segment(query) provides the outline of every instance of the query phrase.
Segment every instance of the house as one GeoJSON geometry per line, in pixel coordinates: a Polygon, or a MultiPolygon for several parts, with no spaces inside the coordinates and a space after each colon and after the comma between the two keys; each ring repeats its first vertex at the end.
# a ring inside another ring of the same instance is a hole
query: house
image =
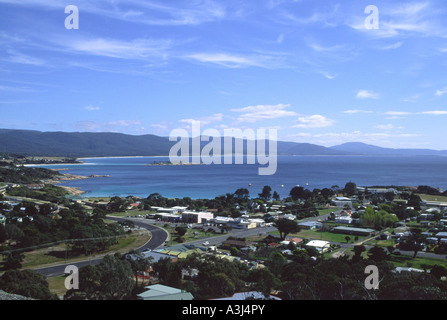
{"type": "Polygon", "coordinates": [[[312,240],[307,243],[306,246],[315,248],[316,249],[321,253],[324,253],[328,251],[330,247],[330,242],[326,241],[318,240],[312,240]]]}
{"type": "Polygon", "coordinates": [[[322,223],[317,221],[306,221],[298,223],[298,226],[302,228],[303,229],[309,230],[320,229],[322,227],[322,223]]]}
{"type": "Polygon", "coordinates": [[[295,245],[297,245],[303,241],[303,239],[301,238],[290,238],[286,240],[280,242],[280,244],[288,246],[286,245],[289,245],[291,243],[295,245]]]}
{"type": "Polygon", "coordinates": [[[338,207],[342,207],[347,206],[352,207],[352,200],[350,198],[344,197],[336,197],[333,201],[332,199],[333,204],[338,207]]]}
{"type": "Polygon", "coordinates": [[[189,292],[179,289],[158,284],[144,287],[147,290],[137,295],[137,300],[193,300],[193,295],[189,292]]]}
{"type": "Polygon", "coordinates": [[[248,219],[250,222],[255,224],[257,228],[258,227],[265,227],[266,223],[265,225],[265,220],[263,219],[248,219]]]}
{"type": "Polygon", "coordinates": [[[435,234],[435,237],[439,239],[443,238],[447,238],[447,232],[437,232],[439,233],[435,234]]]}
{"type": "Polygon", "coordinates": [[[334,221],[337,223],[350,224],[353,222],[353,218],[350,217],[352,216],[345,216],[339,215],[341,216],[336,216],[334,221]]]}

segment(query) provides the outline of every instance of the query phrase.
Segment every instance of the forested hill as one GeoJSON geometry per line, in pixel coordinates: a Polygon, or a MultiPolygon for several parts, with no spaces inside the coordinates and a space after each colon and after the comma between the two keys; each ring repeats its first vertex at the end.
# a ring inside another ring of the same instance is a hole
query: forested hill
{"type": "MultiPolygon", "coordinates": [[[[20,130],[0,129],[0,153],[11,153],[32,156],[88,157],[127,156],[168,156],[171,148],[176,142],[169,141],[169,138],[152,135],[141,135],[139,136],[117,133],[44,132],[27,130],[20,130]]],[[[321,146],[305,143],[283,142],[278,142],[277,146],[278,154],[287,155],[337,155],[346,154],[345,152],[334,150],[321,146]]],[[[202,142],[202,146],[206,145],[209,142],[202,142]]]]}
{"type": "Polygon", "coordinates": [[[136,136],[117,133],[88,133],[48,132],[44,132],[24,130],[10,130],[0,129],[0,152],[20,154],[31,156],[60,156],[64,157],[113,156],[143,156],[168,155],[172,143],[166,138],[153,135],[146,135],[136,136]]]}
{"type": "MultiPolygon", "coordinates": [[[[133,135],[118,133],[58,132],[45,132],[26,130],[0,129],[0,153],[6,153],[30,156],[84,157],[140,156],[168,156],[171,147],[178,142],[169,141],[169,138],[149,134],[143,135],[133,135]]],[[[432,155],[447,156],[447,151],[441,151],[425,149],[399,149],[383,148],[362,143],[349,143],[332,147],[326,147],[315,144],[277,141],[277,155],[398,155],[432,155]]],[[[222,139],[222,152],[224,149],[224,139],[222,139]]],[[[210,142],[201,142],[202,147],[210,142]]],[[[233,140],[233,150],[235,150],[234,139],[233,140]]],[[[269,154],[268,144],[266,148],[269,154]]],[[[245,144],[244,153],[246,149],[245,144]]]]}

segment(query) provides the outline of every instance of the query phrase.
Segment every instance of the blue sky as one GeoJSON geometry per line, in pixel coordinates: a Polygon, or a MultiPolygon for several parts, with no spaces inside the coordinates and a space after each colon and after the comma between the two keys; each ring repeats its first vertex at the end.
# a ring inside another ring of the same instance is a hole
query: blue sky
{"type": "Polygon", "coordinates": [[[215,128],[222,132],[226,128],[277,128],[280,140],[312,143],[328,146],[354,141],[358,141],[386,147],[447,149],[446,129],[447,117],[447,7],[442,0],[391,1],[335,0],[180,0],[176,1],[110,0],[0,0],[0,127],[47,131],[120,132],[137,135],[149,133],[166,136],[175,128],[188,128],[192,119],[201,121],[202,128],[215,128]],[[67,5],[75,5],[79,11],[79,29],[65,29],[65,19],[70,15],[64,12],[67,5]],[[364,10],[370,4],[378,9],[378,29],[367,28],[364,24],[370,13],[364,10]]]}

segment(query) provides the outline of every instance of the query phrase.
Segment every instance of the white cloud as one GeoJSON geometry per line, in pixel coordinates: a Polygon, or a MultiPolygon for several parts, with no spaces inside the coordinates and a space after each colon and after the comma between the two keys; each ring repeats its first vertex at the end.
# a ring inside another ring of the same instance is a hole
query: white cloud
{"type": "Polygon", "coordinates": [[[387,115],[392,116],[405,116],[413,114],[410,112],[395,111],[389,111],[384,113],[387,115]]]}
{"type": "Polygon", "coordinates": [[[95,111],[100,110],[100,107],[98,106],[85,106],[84,109],[88,111],[95,111]]]}
{"type": "Polygon", "coordinates": [[[386,124],[384,125],[380,125],[374,126],[375,129],[384,130],[386,131],[396,129],[403,129],[405,128],[400,126],[398,127],[394,126],[396,125],[390,124],[386,124]]]}
{"type": "Polygon", "coordinates": [[[181,119],[180,122],[186,124],[190,124],[194,122],[200,122],[201,125],[208,125],[213,123],[222,121],[224,119],[224,115],[221,113],[217,113],[210,116],[202,117],[195,119],[190,118],[188,119],[181,119]]]}
{"type": "Polygon", "coordinates": [[[144,60],[155,57],[163,58],[170,47],[171,49],[172,42],[168,40],[158,40],[138,39],[130,41],[125,41],[110,39],[96,38],[98,39],[80,40],[72,40],[66,43],[70,50],[77,52],[93,55],[108,57],[112,58],[144,60]]]}
{"type": "Polygon", "coordinates": [[[239,55],[224,53],[198,53],[194,54],[188,55],[184,58],[190,59],[204,63],[211,63],[231,68],[254,67],[270,68],[273,64],[274,60],[272,56],[264,55],[239,55]]]}
{"type": "Polygon", "coordinates": [[[237,122],[247,122],[251,123],[263,120],[274,119],[279,118],[297,116],[298,114],[293,111],[284,110],[291,106],[287,104],[279,104],[277,105],[265,105],[249,106],[244,108],[238,109],[232,109],[231,111],[240,113],[244,113],[237,118],[237,122]]]}
{"type": "Polygon", "coordinates": [[[347,110],[343,111],[343,113],[348,114],[362,114],[360,113],[366,114],[370,114],[374,112],[367,110],[355,109],[351,109],[353,110],[347,110]]]}
{"type": "Polygon", "coordinates": [[[395,116],[401,116],[420,115],[447,115],[447,110],[429,110],[427,111],[414,112],[396,111],[391,111],[385,112],[386,115],[395,116]]]}
{"type": "Polygon", "coordinates": [[[435,94],[437,95],[435,96],[441,96],[447,93],[447,87],[444,88],[439,90],[437,90],[435,94]]]}
{"type": "Polygon", "coordinates": [[[431,111],[427,111],[421,112],[418,114],[434,115],[447,115],[447,111],[443,110],[435,110],[431,111]]]}
{"type": "Polygon", "coordinates": [[[377,99],[379,98],[379,94],[376,93],[371,91],[365,90],[361,90],[357,92],[356,98],[361,99],[377,99]]]}
{"type": "Polygon", "coordinates": [[[335,122],[334,120],[330,119],[327,118],[321,115],[311,115],[313,116],[299,117],[298,120],[299,124],[292,126],[295,128],[320,128],[332,126],[335,122]]]}

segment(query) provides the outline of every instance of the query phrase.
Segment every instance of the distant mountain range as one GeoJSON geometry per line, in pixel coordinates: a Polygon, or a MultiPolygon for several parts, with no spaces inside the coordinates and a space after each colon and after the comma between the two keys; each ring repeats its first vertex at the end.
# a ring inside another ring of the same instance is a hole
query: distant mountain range
{"type": "MultiPolygon", "coordinates": [[[[169,138],[149,134],[137,136],[119,133],[45,132],[26,130],[0,129],[0,153],[11,153],[32,156],[88,157],[136,156],[168,156],[171,148],[176,142],[169,141],[169,138]]],[[[329,148],[313,144],[278,141],[277,148],[279,155],[432,155],[447,156],[447,150],[441,151],[426,149],[398,149],[384,148],[357,142],[347,143],[329,148]]],[[[203,147],[209,142],[202,142],[203,147]]]]}

